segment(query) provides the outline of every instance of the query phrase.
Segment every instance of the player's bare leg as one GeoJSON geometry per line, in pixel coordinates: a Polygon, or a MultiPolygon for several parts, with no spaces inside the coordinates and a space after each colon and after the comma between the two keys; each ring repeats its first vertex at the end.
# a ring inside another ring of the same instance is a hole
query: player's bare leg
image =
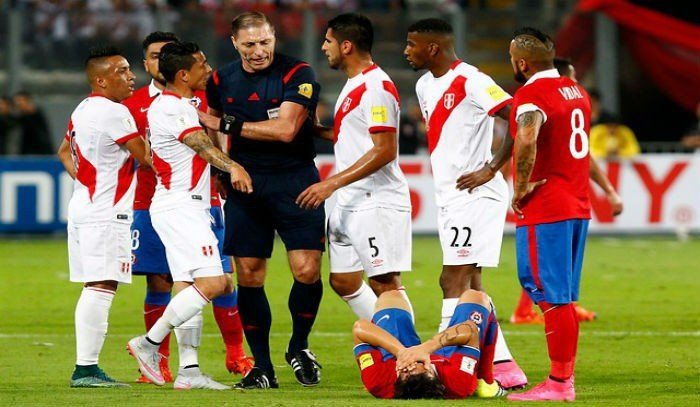
{"type": "Polygon", "coordinates": [[[314,386],[320,382],[320,371],[321,365],[317,362],[314,354],[309,350],[308,337],[315,321],[322,297],[323,289],[320,273],[322,252],[318,250],[289,250],[288,255],[289,264],[294,277],[294,281],[289,295],[288,306],[292,318],[293,330],[285,355],[285,359],[293,369],[298,382],[305,386],[314,386]]]}

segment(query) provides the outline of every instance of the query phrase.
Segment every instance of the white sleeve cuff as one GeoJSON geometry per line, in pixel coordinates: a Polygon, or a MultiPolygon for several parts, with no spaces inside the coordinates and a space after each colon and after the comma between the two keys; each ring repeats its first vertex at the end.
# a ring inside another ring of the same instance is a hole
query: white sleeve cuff
{"type": "Polygon", "coordinates": [[[515,116],[516,123],[518,119],[522,114],[535,111],[539,111],[543,116],[543,125],[547,120],[547,116],[545,112],[538,106],[533,103],[528,103],[520,105],[519,105],[516,110],[516,118],[515,116]]]}

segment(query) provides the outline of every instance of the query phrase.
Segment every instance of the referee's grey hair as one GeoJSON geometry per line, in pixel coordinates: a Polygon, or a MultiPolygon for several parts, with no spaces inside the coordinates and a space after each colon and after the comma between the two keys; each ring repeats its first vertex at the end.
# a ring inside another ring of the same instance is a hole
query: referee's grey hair
{"type": "Polygon", "coordinates": [[[260,12],[254,11],[249,12],[245,12],[236,16],[231,23],[232,35],[236,36],[239,30],[252,27],[257,27],[265,24],[269,25],[273,32],[275,31],[275,27],[269,18],[264,14],[260,12]]]}

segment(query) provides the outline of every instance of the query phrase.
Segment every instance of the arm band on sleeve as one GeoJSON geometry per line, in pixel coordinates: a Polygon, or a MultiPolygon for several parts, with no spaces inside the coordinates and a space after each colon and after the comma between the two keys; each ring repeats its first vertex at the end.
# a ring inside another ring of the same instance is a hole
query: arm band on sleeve
{"type": "Polygon", "coordinates": [[[240,135],[244,121],[239,119],[234,116],[224,114],[220,122],[220,127],[219,131],[223,133],[228,134],[234,137],[240,137],[240,135]]]}

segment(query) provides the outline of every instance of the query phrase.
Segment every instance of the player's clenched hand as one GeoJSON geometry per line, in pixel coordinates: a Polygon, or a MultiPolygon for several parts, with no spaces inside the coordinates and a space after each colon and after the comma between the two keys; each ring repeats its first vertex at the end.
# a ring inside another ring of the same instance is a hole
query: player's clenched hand
{"type": "Polygon", "coordinates": [[[248,173],[242,166],[236,164],[229,167],[230,179],[231,184],[234,189],[241,192],[246,193],[253,193],[253,188],[252,181],[248,173]]]}
{"type": "Polygon", "coordinates": [[[477,187],[484,184],[493,179],[496,173],[487,162],[482,168],[476,171],[469,173],[464,174],[460,176],[457,180],[457,189],[462,190],[468,189],[469,194],[477,187]]]}
{"type": "Polygon", "coordinates": [[[403,349],[397,354],[396,371],[410,371],[414,369],[417,363],[421,363],[427,368],[431,365],[430,354],[422,349],[418,346],[414,346],[412,347],[403,349]]]}
{"type": "Polygon", "coordinates": [[[207,128],[213,130],[219,130],[221,122],[221,119],[217,117],[207,113],[200,110],[196,110],[199,116],[199,120],[202,125],[207,128]]]}
{"type": "Polygon", "coordinates": [[[545,179],[538,181],[534,182],[530,182],[523,184],[516,184],[514,187],[514,192],[511,205],[514,212],[521,218],[525,217],[524,216],[520,207],[522,201],[527,195],[531,194],[534,189],[546,183],[548,181],[545,179]]]}
{"type": "Polygon", "coordinates": [[[295,202],[303,209],[317,209],[325,200],[331,196],[334,191],[333,185],[326,181],[321,181],[310,186],[298,196],[295,202]]]}
{"type": "Polygon", "coordinates": [[[623,202],[620,196],[614,191],[613,191],[607,194],[608,203],[609,202],[610,203],[613,215],[613,216],[617,216],[623,212],[623,202]]]}

